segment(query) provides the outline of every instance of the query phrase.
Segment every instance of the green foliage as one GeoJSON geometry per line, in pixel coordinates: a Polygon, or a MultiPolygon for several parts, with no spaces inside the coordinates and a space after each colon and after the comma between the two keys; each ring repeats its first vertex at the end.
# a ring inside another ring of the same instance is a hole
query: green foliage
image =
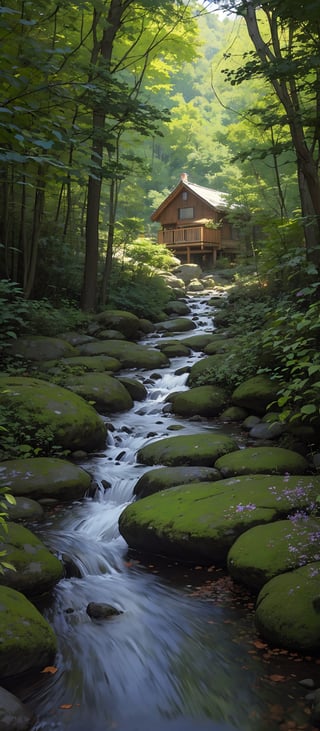
{"type": "Polygon", "coordinates": [[[140,317],[147,318],[153,321],[156,321],[161,318],[164,306],[170,300],[170,291],[161,277],[156,274],[145,273],[144,269],[133,269],[125,267],[123,268],[117,263],[113,270],[112,277],[111,294],[109,303],[110,307],[125,309],[140,317]]]}
{"type": "Polygon", "coordinates": [[[88,316],[81,312],[76,305],[66,300],[61,300],[59,308],[54,306],[46,299],[40,300],[32,300],[27,303],[27,312],[25,322],[25,326],[29,334],[45,335],[53,337],[69,330],[82,330],[88,323],[88,316]]]}
{"type": "Polygon", "coordinates": [[[126,249],[126,256],[130,258],[132,267],[139,270],[143,269],[145,276],[150,275],[159,269],[168,271],[175,266],[177,262],[173,255],[166,246],[160,245],[151,239],[143,238],[137,238],[126,249]]]}
{"type": "Polygon", "coordinates": [[[28,309],[28,305],[24,298],[22,290],[18,284],[9,280],[0,280],[0,350],[5,348],[10,342],[10,340],[17,338],[25,328],[25,322],[28,309]]]}
{"type": "Polygon", "coordinates": [[[310,302],[310,297],[314,298],[318,294],[320,283],[316,282],[312,285],[304,288],[296,293],[296,301],[288,297],[280,301],[271,316],[267,327],[262,334],[262,343],[265,360],[270,364],[259,372],[268,372],[272,378],[277,380],[279,397],[277,404],[280,409],[282,419],[292,422],[297,421],[316,425],[320,423],[320,305],[318,299],[310,302]]]}
{"type": "Polygon", "coordinates": [[[231,394],[235,387],[247,379],[255,375],[259,366],[261,349],[261,340],[259,336],[250,332],[236,338],[236,340],[221,357],[220,362],[215,365],[214,369],[209,369],[203,372],[198,376],[194,385],[217,385],[222,387],[231,394]]]}
{"type": "Polygon", "coordinates": [[[69,451],[64,449],[60,446],[55,444],[55,439],[50,426],[38,427],[29,421],[29,423],[20,411],[11,407],[9,412],[7,408],[0,406],[1,437],[0,452],[0,461],[18,458],[25,458],[45,456],[51,456],[64,457],[68,456],[69,451]]]}

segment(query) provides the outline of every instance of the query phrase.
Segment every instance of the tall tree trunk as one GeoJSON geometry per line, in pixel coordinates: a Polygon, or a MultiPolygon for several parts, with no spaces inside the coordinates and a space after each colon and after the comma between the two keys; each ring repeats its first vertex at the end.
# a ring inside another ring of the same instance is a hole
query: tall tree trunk
{"type": "Polygon", "coordinates": [[[24,283],[23,288],[26,299],[30,298],[34,286],[37,262],[38,250],[38,244],[42,217],[44,206],[44,171],[43,166],[41,163],[38,167],[38,175],[36,188],[35,192],[33,212],[32,229],[30,240],[28,245],[26,246],[24,254],[24,283]]]}
{"type": "Polygon", "coordinates": [[[108,225],[107,248],[104,267],[101,289],[101,297],[100,301],[101,305],[105,305],[108,303],[110,294],[110,282],[112,269],[112,265],[114,241],[114,235],[116,211],[117,207],[118,187],[116,180],[113,178],[111,181],[109,197],[109,221],[108,225]]]}

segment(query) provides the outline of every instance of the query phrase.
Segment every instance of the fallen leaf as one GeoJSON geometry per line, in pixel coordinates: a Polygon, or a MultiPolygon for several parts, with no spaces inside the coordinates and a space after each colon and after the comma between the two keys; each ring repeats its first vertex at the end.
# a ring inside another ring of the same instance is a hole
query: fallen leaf
{"type": "Polygon", "coordinates": [[[286,680],[286,676],[275,674],[273,674],[269,676],[269,679],[275,682],[282,682],[286,680]]]}
{"type": "Polygon", "coordinates": [[[45,673],[55,674],[57,672],[58,668],[54,666],[47,666],[40,672],[45,673]]]}
{"type": "Polygon", "coordinates": [[[267,644],[259,640],[255,640],[254,642],[253,640],[253,645],[258,649],[263,649],[267,648],[267,644]]]}
{"type": "Polygon", "coordinates": [[[73,707],[72,704],[63,704],[59,706],[61,707],[59,708],[64,709],[71,709],[73,707]]]}

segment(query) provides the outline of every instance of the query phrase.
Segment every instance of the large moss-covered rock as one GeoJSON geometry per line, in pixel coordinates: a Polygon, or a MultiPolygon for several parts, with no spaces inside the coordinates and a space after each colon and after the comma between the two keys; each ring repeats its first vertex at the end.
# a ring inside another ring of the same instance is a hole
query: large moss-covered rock
{"type": "Polygon", "coordinates": [[[284,647],[289,650],[307,654],[318,654],[320,650],[320,562],[316,561],[300,568],[275,577],[265,584],[258,596],[255,617],[256,626],[261,635],[272,645],[284,647]]]}
{"type": "Polygon", "coordinates": [[[136,368],[149,369],[167,366],[169,362],[166,356],[157,349],[121,340],[111,340],[107,341],[98,341],[89,343],[81,346],[80,350],[82,355],[90,355],[105,354],[113,357],[119,360],[123,368],[136,368]]]}
{"type": "Polygon", "coordinates": [[[222,411],[227,402],[227,396],[224,390],[217,386],[200,386],[175,394],[172,399],[172,409],[175,414],[186,417],[195,415],[206,416],[216,416],[222,411]]]}
{"type": "Polygon", "coordinates": [[[27,596],[38,596],[50,590],[64,576],[64,568],[60,560],[49,551],[38,537],[25,527],[13,522],[7,521],[7,531],[0,545],[0,551],[5,551],[5,560],[13,565],[15,570],[4,568],[4,573],[0,575],[0,584],[7,586],[22,592],[27,596]]]}
{"type": "Polygon", "coordinates": [[[157,348],[162,352],[169,358],[174,357],[184,357],[182,356],[188,357],[190,354],[190,349],[188,348],[178,340],[170,339],[172,340],[161,341],[161,339],[157,345],[157,348]]]}
{"type": "Polygon", "coordinates": [[[215,354],[224,353],[229,351],[233,348],[237,338],[229,338],[215,335],[217,336],[205,347],[204,352],[206,355],[210,356],[215,354]]]}
{"type": "Polygon", "coordinates": [[[141,401],[145,400],[148,394],[147,390],[143,383],[134,378],[129,377],[119,375],[121,376],[117,376],[119,382],[123,384],[129,393],[131,397],[134,401],[141,401]]]}
{"type": "Polygon", "coordinates": [[[13,522],[26,521],[28,522],[42,519],[44,515],[44,510],[40,503],[36,501],[26,497],[15,497],[15,504],[9,504],[7,509],[9,521],[15,521],[13,522]]]}
{"type": "Polygon", "coordinates": [[[90,488],[91,482],[91,476],[80,467],[66,460],[56,458],[38,457],[39,458],[17,459],[9,460],[0,462],[0,487],[5,488],[16,497],[25,496],[38,500],[49,498],[65,501],[82,498],[90,488]]]}
{"type": "Polygon", "coordinates": [[[273,381],[265,375],[261,374],[246,380],[235,389],[232,395],[232,402],[236,405],[244,408],[256,414],[264,414],[268,405],[277,399],[277,386],[275,381],[273,381]]]}
{"type": "Polygon", "coordinates": [[[215,466],[225,478],[233,475],[256,474],[289,474],[302,475],[307,471],[309,466],[307,460],[300,454],[288,449],[270,446],[271,447],[248,447],[222,457],[217,460],[215,466]]]}
{"type": "MultiPolygon", "coordinates": [[[[121,364],[118,359],[105,355],[101,355],[99,356],[77,356],[69,358],[61,358],[60,360],[46,361],[40,365],[40,369],[55,373],[64,375],[70,371],[74,373],[85,371],[96,371],[101,372],[108,371],[115,372],[120,370],[121,364]]],[[[88,342],[92,342],[91,338],[88,342]]]]}
{"type": "Polygon", "coordinates": [[[202,466],[178,466],[174,467],[163,467],[149,470],[140,477],[134,488],[134,494],[141,498],[155,493],[161,490],[168,489],[174,486],[185,484],[203,482],[212,482],[220,479],[220,473],[213,468],[202,466]]]}
{"type": "Polygon", "coordinates": [[[17,416],[20,423],[27,429],[31,426],[33,433],[39,428],[47,428],[53,439],[54,444],[73,451],[81,449],[88,451],[104,447],[106,439],[106,427],[102,419],[91,405],[79,396],[66,389],[51,383],[34,378],[2,375],[0,379],[0,402],[12,416],[13,421],[17,416]]]}
{"type": "Polygon", "coordinates": [[[151,465],[158,464],[162,464],[170,466],[187,465],[196,465],[213,466],[219,456],[232,451],[236,448],[236,442],[229,436],[222,434],[215,434],[208,432],[188,435],[169,437],[158,440],[146,445],[139,450],[137,454],[137,458],[138,462],[151,465]]]}
{"type": "Polygon", "coordinates": [[[133,402],[128,390],[125,387],[118,379],[104,373],[89,373],[78,376],[71,376],[65,380],[65,386],[84,398],[86,401],[90,401],[99,413],[106,414],[117,412],[126,411],[132,408],[133,402]]]}
{"type": "Polygon", "coordinates": [[[173,315],[176,314],[182,316],[186,315],[190,312],[190,308],[184,300],[171,300],[167,302],[167,303],[164,307],[164,312],[169,315],[173,315]]]}
{"type": "Polygon", "coordinates": [[[43,669],[46,666],[52,664],[57,648],[56,638],[50,626],[40,613],[23,594],[8,587],[1,587],[0,596],[0,677],[2,681],[22,674],[43,669]]]}
{"type": "Polygon", "coordinates": [[[232,577],[236,580],[255,590],[260,590],[265,583],[275,576],[300,567],[315,560],[320,561],[320,519],[310,518],[301,518],[293,516],[292,520],[282,520],[270,525],[262,525],[252,528],[238,538],[230,550],[228,556],[228,570],[232,577]]]}
{"type": "Polygon", "coordinates": [[[229,549],[240,535],[254,526],[278,520],[292,512],[304,508],[312,502],[319,491],[320,478],[267,476],[251,475],[213,482],[184,484],[164,490],[136,502],[126,508],[119,520],[120,531],[130,546],[143,551],[174,556],[184,560],[202,561],[225,564],[229,549]]]}
{"type": "Polygon", "coordinates": [[[193,335],[182,339],[181,342],[186,346],[192,350],[196,352],[200,352],[204,351],[208,344],[214,341],[217,337],[213,334],[200,334],[198,335],[193,335]]]}
{"type": "Polygon", "coordinates": [[[129,340],[138,340],[140,333],[140,322],[138,317],[132,313],[118,309],[114,309],[112,310],[104,310],[95,317],[95,321],[103,328],[118,330],[129,340]]]}
{"type": "Polygon", "coordinates": [[[0,687],[0,727],[1,731],[29,731],[34,724],[35,718],[29,709],[15,696],[4,688],[0,687]]]}
{"type": "Polygon", "coordinates": [[[202,358],[191,367],[189,375],[187,381],[187,385],[192,387],[198,384],[198,379],[201,378],[201,384],[215,384],[215,372],[217,368],[221,365],[221,359],[223,359],[223,354],[217,354],[215,355],[209,356],[202,358]]]}
{"type": "Polygon", "coordinates": [[[78,350],[66,341],[56,337],[48,337],[42,336],[31,335],[18,338],[11,343],[9,351],[11,354],[20,356],[27,360],[36,361],[51,360],[63,357],[70,357],[78,355],[78,350]]]}
{"type": "Polygon", "coordinates": [[[191,319],[183,317],[173,318],[169,320],[164,320],[156,324],[156,330],[159,332],[165,331],[166,332],[185,332],[196,328],[195,323],[191,319]]]}

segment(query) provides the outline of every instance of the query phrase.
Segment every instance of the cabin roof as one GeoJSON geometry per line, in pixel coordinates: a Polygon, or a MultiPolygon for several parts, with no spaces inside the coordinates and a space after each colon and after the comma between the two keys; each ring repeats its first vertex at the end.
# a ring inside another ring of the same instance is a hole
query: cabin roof
{"type": "Polygon", "coordinates": [[[228,207],[227,196],[222,192],[209,188],[192,183],[185,179],[181,179],[177,186],[174,189],[164,200],[150,218],[154,221],[158,220],[159,217],[164,209],[184,190],[189,190],[200,199],[216,210],[226,210],[228,207]]]}

